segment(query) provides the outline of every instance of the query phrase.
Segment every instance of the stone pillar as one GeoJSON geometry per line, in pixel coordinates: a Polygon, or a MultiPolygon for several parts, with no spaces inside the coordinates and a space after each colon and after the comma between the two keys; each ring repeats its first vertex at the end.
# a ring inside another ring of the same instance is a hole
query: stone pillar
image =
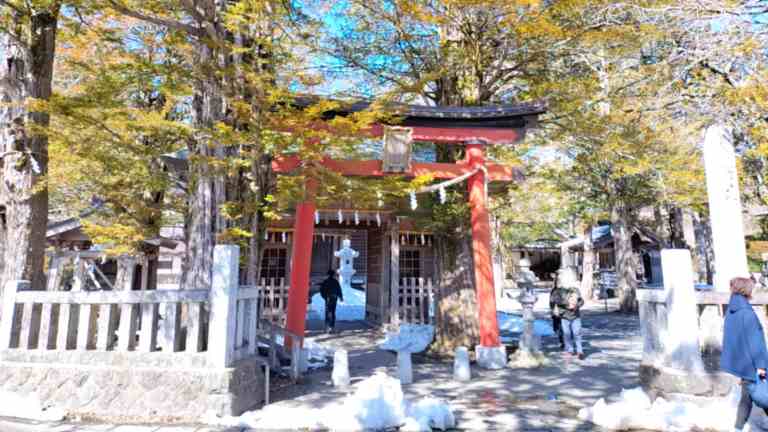
{"type": "Polygon", "coordinates": [[[664,275],[664,290],[666,295],[667,311],[667,328],[661,334],[663,349],[663,364],[674,369],[697,373],[703,372],[703,364],[700,352],[698,330],[699,323],[696,296],[694,288],[692,263],[690,251],[686,249],[664,249],[661,253],[662,267],[664,275]]]}
{"type": "Polygon", "coordinates": [[[236,307],[239,284],[239,247],[234,245],[216,245],[214,249],[212,285],[210,295],[210,312],[208,346],[208,362],[210,366],[220,368],[231,367],[234,357],[234,348],[233,343],[235,338],[236,324],[236,307]]]}
{"type": "Polygon", "coordinates": [[[740,197],[735,155],[732,143],[729,138],[731,134],[730,130],[720,125],[713,125],[707,129],[704,142],[704,157],[715,262],[714,290],[724,292],[729,291],[729,280],[737,276],[748,277],[748,268],[744,236],[742,207],[740,197]]]}

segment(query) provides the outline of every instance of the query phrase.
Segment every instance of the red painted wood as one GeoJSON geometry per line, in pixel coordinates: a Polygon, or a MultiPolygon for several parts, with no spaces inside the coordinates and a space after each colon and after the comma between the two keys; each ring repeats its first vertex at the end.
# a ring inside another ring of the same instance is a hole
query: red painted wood
{"type": "Polygon", "coordinates": [[[308,181],[307,188],[309,192],[307,200],[298,204],[296,209],[294,229],[293,251],[291,259],[290,285],[288,297],[288,303],[286,323],[286,329],[297,335],[304,335],[308,300],[314,228],[314,217],[316,209],[313,192],[316,187],[316,183],[308,181]]]}
{"type": "MultiPolygon", "coordinates": [[[[431,142],[445,144],[459,144],[474,141],[478,141],[490,144],[513,144],[519,142],[525,136],[521,129],[505,128],[445,128],[417,126],[413,128],[412,139],[415,141],[431,142]]],[[[369,128],[369,133],[373,136],[383,136],[384,125],[376,124],[369,128]]]]}
{"type": "MultiPolygon", "coordinates": [[[[346,176],[361,176],[376,177],[393,174],[381,172],[382,162],[378,160],[335,160],[327,158],[320,163],[325,167],[346,176]]],[[[413,162],[411,172],[401,174],[407,177],[413,177],[428,174],[432,174],[435,179],[441,180],[454,178],[472,171],[471,167],[465,163],[460,162],[455,164],[449,163],[427,163],[413,162]]],[[[497,164],[486,164],[490,181],[510,182],[515,180],[514,170],[510,167],[497,164]]],[[[288,173],[298,168],[300,164],[298,157],[292,156],[277,159],[272,162],[272,169],[278,173],[288,173]]]]}
{"type": "MultiPolygon", "coordinates": [[[[469,199],[471,210],[471,226],[473,253],[475,268],[475,281],[479,314],[480,345],[484,347],[500,347],[499,331],[496,313],[496,304],[491,253],[491,232],[485,190],[485,174],[481,171],[468,178],[469,199]]],[[[482,145],[472,144],[467,146],[467,161],[470,167],[482,166],[485,162],[484,149],[482,145]]]]}

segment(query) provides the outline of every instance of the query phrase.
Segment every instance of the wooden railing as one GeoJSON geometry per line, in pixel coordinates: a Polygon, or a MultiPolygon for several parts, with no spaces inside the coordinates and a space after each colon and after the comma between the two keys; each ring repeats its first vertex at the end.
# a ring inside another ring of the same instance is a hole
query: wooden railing
{"type": "Polygon", "coordinates": [[[434,319],[432,311],[434,300],[434,289],[431,279],[415,278],[402,278],[398,290],[398,315],[400,322],[416,324],[428,324],[433,323],[434,319]]]}
{"type": "Polygon", "coordinates": [[[262,319],[266,319],[277,325],[284,325],[288,302],[288,291],[289,287],[283,278],[275,279],[261,279],[258,286],[242,286],[241,289],[254,290],[255,299],[258,299],[255,303],[258,307],[258,316],[262,319]]]}

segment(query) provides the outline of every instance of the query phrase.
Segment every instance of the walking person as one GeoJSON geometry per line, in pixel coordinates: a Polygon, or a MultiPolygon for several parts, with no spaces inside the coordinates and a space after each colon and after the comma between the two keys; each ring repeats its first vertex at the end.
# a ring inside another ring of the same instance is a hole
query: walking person
{"type": "Polygon", "coordinates": [[[582,323],[580,310],[584,303],[583,299],[578,288],[573,286],[565,286],[560,289],[560,312],[562,332],[564,333],[565,355],[572,355],[577,356],[580,361],[585,359],[583,351],[581,329],[582,331],[582,323]]]}
{"type": "MultiPolygon", "coordinates": [[[[750,278],[738,277],[730,281],[731,296],[725,318],[724,327],[723,347],[721,355],[721,369],[741,379],[741,398],[738,406],[735,427],[735,431],[741,432],[748,420],[752,409],[753,403],[751,392],[758,379],[762,380],[766,379],[766,370],[768,366],[768,354],[762,325],[749,302],[754,288],[754,283],[750,278]]],[[[767,415],[768,410],[763,407],[767,415]]]]}
{"type": "Polygon", "coordinates": [[[336,273],[333,269],[329,269],[327,273],[327,277],[321,284],[320,289],[320,293],[325,302],[325,329],[327,333],[331,333],[335,330],[336,313],[337,301],[339,300],[343,301],[343,295],[341,287],[336,278],[336,273]]]}
{"type": "Polygon", "coordinates": [[[549,304],[550,308],[553,331],[557,334],[560,345],[561,352],[565,349],[564,336],[562,328],[562,322],[560,305],[563,301],[560,295],[561,293],[559,289],[558,277],[557,274],[554,278],[553,288],[550,293],[549,304]]]}

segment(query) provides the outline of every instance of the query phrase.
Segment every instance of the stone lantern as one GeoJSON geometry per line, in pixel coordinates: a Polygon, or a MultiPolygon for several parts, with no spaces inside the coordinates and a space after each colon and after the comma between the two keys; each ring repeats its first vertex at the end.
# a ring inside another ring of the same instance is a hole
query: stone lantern
{"type": "Polygon", "coordinates": [[[530,269],[530,262],[527,258],[523,258],[519,264],[520,269],[517,276],[517,286],[522,290],[517,298],[523,308],[523,317],[524,325],[518,349],[510,358],[509,367],[515,367],[532,368],[546,365],[548,362],[547,358],[539,351],[540,343],[539,337],[535,334],[534,329],[535,316],[533,310],[538,298],[534,291],[534,283],[539,280],[530,269]]]}

